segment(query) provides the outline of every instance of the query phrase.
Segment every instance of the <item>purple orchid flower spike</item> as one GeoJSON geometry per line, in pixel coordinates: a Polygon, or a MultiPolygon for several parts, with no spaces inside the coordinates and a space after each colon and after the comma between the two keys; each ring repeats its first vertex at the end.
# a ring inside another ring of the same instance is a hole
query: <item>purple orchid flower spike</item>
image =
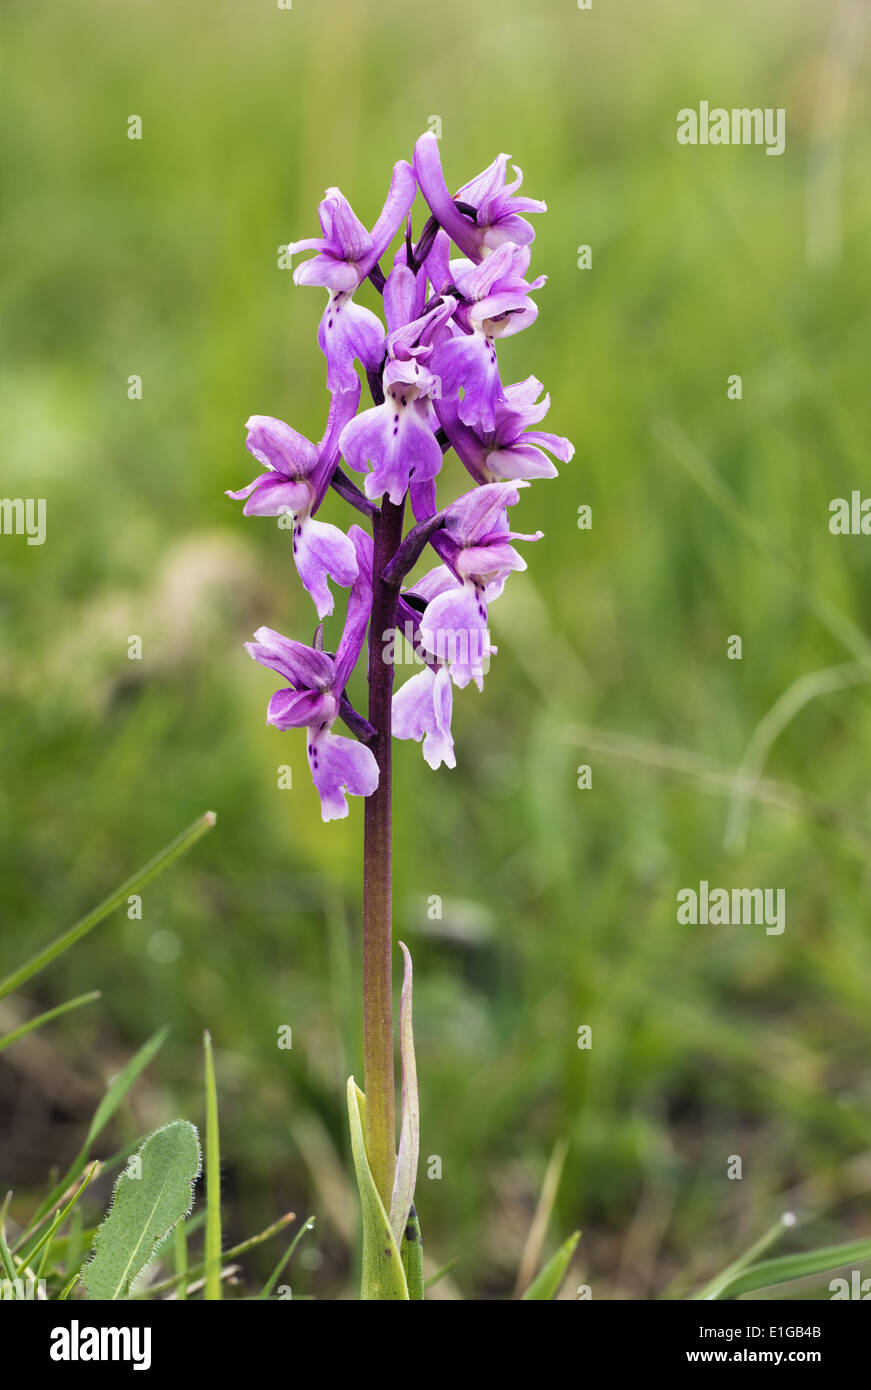
{"type": "Polygon", "coordinates": [[[318,209],[322,236],[289,243],[289,253],[314,249],[315,256],[295,268],[293,277],[296,284],[321,286],[328,291],[328,302],[320,324],[317,340],[327,360],[327,386],[330,391],[351,390],[358,384],[353,361],[359,360],[367,372],[378,369],[384,353],[384,328],[374,312],[353,303],[353,294],[372,271],[408,213],[417,191],[412,167],[404,160],[395,164],[391,186],[381,213],[370,234],[338,188],[329,188],[318,209]]]}
{"type": "Polygon", "coordinates": [[[546,203],[516,195],[522,180],[522,172],[512,165],[516,177],[510,184],[505,182],[509,156],[501,153],[487,169],[460,189],[454,199],[449,193],[442,170],[437,137],[430,131],[418,138],[414,153],[414,171],[423,196],[440,225],[465,255],[477,262],[506,242],[525,245],[534,239],[534,228],[519,214],[546,212],[546,203]],[[474,222],[457,207],[458,201],[475,209],[474,222]]]}
{"type": "Polygon", "coordinates": [[[524,277],[530,258],[529,248],[507,243],[492,253],[479,267],[466,262],[451,262],[455,287],[463,302],[455,315],[461,326],[454,336],[441,342],[433,356],[432,370],[441,379],[441,396],[454,400],[462,390],[458,413],[463,424],[491,432],[496,430],[496,404],[504,398],[495,349],[495,339],[515,334],[536,320],[538,309],[529,294],[544,285],[546,276],[527,283],[524,277]]]}
{"type": "Polygon", "coordinates": [[[515,540],[538,541],[543,533],[526,534],[509,531],[506,508],[519,501],[519,489],[529,484],[521,482],[485,484],[462,497],[446,510],[444,531],[432,540],[445,562],[414,585],[413,594],[427,602],[419,622],[421,643],[426,654],[448,664],[452,682],[462,689],[472,680],[482,689],[485,663],[496,650],[490,643],[487,628],[488,605],[501,594],[508,574],[526,569],[526,562],[510,543],[515,540]]]}
{"type": "MultiPolygon", "coordinates": [[[[335,657],[282,636],[266,626],[257,630],[254,642],[245,644],[253,659],[276,671],[289,682],[270,698],[266,720],[280,729],[303,728],[307,729],[307,754],[313,780],[320,795],[324,822],[348,816],[347,794],[368,797],[378,788],[379,768],[372,751],[357,740],[334,734],[331,730],[339,714],[341,698],[349,676],[359,656],[371,607],[371,586],[364,563],[358,566],[358,577],[352,589],[344,631],[335,657]]],[[[360,556],[372,545],[368,536],[357,527],[351,527],[351,541],[360,556]]]]}
{"type": "Polygon", "coordinates": [[[547,450],[562,462],[567,462],[574,456],[574,447],[567,438],[546,432],[530,430],[529,426],[540,422],[548,412],[550,403],[549,393],[539,402],[543,384],[531,376],[524,381],[504,388],[504,398],[496,402],[494,409],[495,425],[492,431],[475,430],[460,420],[458,406],[455,401],[439,399],[434,402],[436,413],[448,439],[474,480],[479,483],[489,483],[501,480],[528,480],[557,476],[557,469],[543,451],[547,450]]]}
{"type": "Polygon", "coordinates": [[[318,209],[321,236],[290,244],[290,251],[314,253],[294,270],[295,283],[325,288],[328,302],[318,332],[331,400],[327,430],[317,446],[273,416],[253,416],[248,422],[248,448],[264,470],[247,487],[231,493],[250,515],[292,515],[295,564],[321,619],[333,612],[332,582],[350,588],[344,627],[335,655],[323,650],[322,624],[311,647],[261,626],[247,649],[255,660],[278,672],[285,684],[270,699],[267,720],[280,729],[305,728],[308,759],[325,822],[349,815],[349,795],[364,797],[363,950],[363,1047],[365,1094],[350,1079],[348,1091],[353,1156],[363,1211],[363,1300],[424,1299],[423,1261],[414,1198],[419,1152],[418,1092],[412,1034],[410,958],[406,949],[400,1020],[403,1104],[397,1153],[392,961],[392,738],[416,740],[429,767],[457,766],[451,727],[454,689],[482,683],[495,649],[487,632],[488,611],[512,573],[526,568],[515,542],[541,538],[511,531],[507,513],[533,478],[551,477],[574,452],[568,439],[539,429],[550,404],[535,376],[503,388],[496,343],[533,323],[538,311],[532,295],[546,280],[528,277],[533,228],[525,218],[546,205],[518,195],[522,175],[508,179],[508,156],[503,153],[452,197],[446,187],[435,137],[428,133],[415,146],[414,166],[398,161],[381,214],[369,231],[337,187],[329,188],[318,209]],[[366,519],[372,538],[355,525],[345,533],[314,518],[329,487],[366,519]],[[440,472],[451,468],[447,486],[455,495],[457,458],[475,483],[470,492],[439,509],[440,472]],[[351,705],[346,688],[355,665],[365,667],[369,700],[365,717],[351,705]],[[353,300],[365,279],[383,297],[383,321],[353,300]],[[418,669],[396,688],[397,643],[411,644],[418,669]],[[431,210],[415,241],[411,209],[418,186],[431,210]],[[387,278],[379,262],[401,228],[403,234],[387,278]],[[409,579],[428,548],[437,557],[420,579],[409,579]],[[373,405],[358,413],[363,366],[373,405]],[[340,718],[355,738],[335,733],[340,718]]]}
{"type": "MultiPolygon", "coordinates": [[[[362,413],[344,427],[339,441],[345,461],[351,468],[367,474],[364,485],[366,496],[373,501],[386,494],[395,506],[402,502],[412,480],[417,488],[435,478],[442,465],[442,450],[434,435],[438,425],[430,399],[440,391],[439,379],[430,372],[428,364],[439,336],[447,332],[446,325],[458,302],[449,296],[423,317],[395,326],[387,336],[388,355],[383,378],[384,402],[362,413]]],[[[385,302],[389,322],[399,304],[410,306],[415,295],[408,267],[399,264],[392,272],[385,285],[385,302]],[[387,289],[398,275],[399,283],[387,289]]]]}
{"type": "Polygon", "coordinates": [[[352,584],[357,574],[357,559],[353,543],[337,526],[313,520],[339,459],[338,437],[346,421],[354,416],[359,398],[359,382],[354,390],[333,395],[327,429],[322,441],[316,446],[286,423],[271,416],[251,416],[245,425],[248,432],[246,448],[268,470],[240,490],[226,492],[233,500],[245,500],[244,515],[266,516],[291,515],[293,531],[292,554],[303,585],[314,600],[319,619],[332,614],[335,604],[327,582],[329,577],[345,588],[352,584]]]}

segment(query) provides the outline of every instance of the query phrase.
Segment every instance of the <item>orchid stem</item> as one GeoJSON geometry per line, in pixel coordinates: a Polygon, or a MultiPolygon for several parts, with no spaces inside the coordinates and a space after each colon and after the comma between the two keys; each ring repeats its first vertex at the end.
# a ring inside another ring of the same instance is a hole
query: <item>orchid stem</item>
{"type": "Polygon", "coordinates": [[[373,751],[379,766],[379,784],[364,806],[363,1000],[366,1148],[372,1175],[386,1209],[390,1208],[395,1166],[395,1111],[394,1050],[392,1011],[392,903],[391,718],[394,675],[394,661],[385,659],[387,635],[395,628],[398,590],[383,580],[384,572],[396,553],[402,539],[403,505],[393,505],[386,496],[373,521],[373,601],[369,635],[369,721],[374,731],[373,751]]]}

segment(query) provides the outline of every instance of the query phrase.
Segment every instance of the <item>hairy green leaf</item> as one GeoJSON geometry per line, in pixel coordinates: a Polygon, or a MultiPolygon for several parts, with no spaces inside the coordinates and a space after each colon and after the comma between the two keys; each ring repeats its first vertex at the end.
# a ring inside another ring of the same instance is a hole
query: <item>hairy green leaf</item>
{"type": "Polygon", "coordinates": [[[200,1172],[201,1161],[199,1140],[195,1126],[180,1119],[157,1130],[149,1136],[118,1178],[110,1210],[95,1237],[93,1258],[81,1269],[81,1278],[90,1298],[107,1301],[126,1298],[133,1284],[153,1259],[176,1225],[191,1210],[193,1184],[200,1172]]]}

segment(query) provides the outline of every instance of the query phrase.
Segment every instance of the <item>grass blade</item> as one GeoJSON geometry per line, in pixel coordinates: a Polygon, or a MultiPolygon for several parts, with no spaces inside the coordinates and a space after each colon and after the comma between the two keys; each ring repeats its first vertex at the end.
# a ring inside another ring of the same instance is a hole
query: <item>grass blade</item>
{"type": "Polygon", "coordinates": [[[222,1300],[221,1270],[221,1244],[222,1234],[220,1200],[220,1149],[217,1093],[211,1035],[207,1029],[204,1034],[206,1111],[206,1219],[205,1250],[206,1280],[204,1295],[205,1300],[222,1300]]]}
{"type": "Polygon", "coordinates": [[[564,1241],[553,1257],[545,1265],[523,1294],[523,1300],[549,1301],[555,1297],[562,1283],[580,1237],[580,1231],[576,1231],[564,1241]]]}
{"type": "Polygon", "coordinates": [[[303,1225],[292,1241],[288,1249],[282,1256],[257,1298],[263,1300],[269,1297],[283,1270],[290,1260],[299,1242],[305,1233],[314,1227],[315,1221],[314,1216],[310,1216],[303,1225]]]}
{"type": "Polygon", "coordinates": [[[192,848],[215,825],[216,819],[214,812],[206,812],[135,874],[127,880],[97,907],[75,925],[40,951],[22,966],[0,982],[0,999],[17,989],[50,964],[84,936],[132,894],[138,891],[192,848]]]}
{"type": "Polygon", "coordinates": [[[856,1265],[871,1258],[871,1238],[773,1259],[753,1265],[739,1273],[718,1291],[716,1298],[733,1298],[743,1293],[751,1292],[850,1265],[856,1265]]]}
{"type": "Polygon", "coordinates": [[[41,1274],[48,1257],[53,1238],[66,1221],[67,1217],[76,1205],[79,1199],[102,1166],[95,1160],[91,1165],[83,1180],[71,1198],[64,1207],[60,1209],[55,1219],[33,1247],[20,1257],[25,1265],[30,1265],[42,1248],[43,1253],[37,1277],[41,1274]]]}
{"type": "Polygon", "coordinates": [[[175,1228],[174,1243],[175,1271],[179,1281],[176,1297],[178,1301],[185,1301],[187,1297],[187,1281],[188,1265],[187,1242],[187,1223],[179,1222],[175,1228]]]}
{"type": "Polygon", "coordinates": [[[560,1138],[554,1146],[543,1181],[540,1195],[520,1261],[515,1288],[515,1298],[519,1297],[531,1281],[540,1257],[547,1229],[556,1199],[569,1144],[560,1138]]]}
{"type": "Polygon", "coordinates": [[[693,1296],[693,1301],[714,1301],[723,1296],[723,1292],[737,1276],[755,1261],[781,1237],[784,1231],[795,1224],[796,1218],[791,1212],[785,1212],[779,1221],[741,1256],[737,1259],[693,1296]]]}
{"type": "MultiPolygon", "coordinates": [[[[286,1228],[295,1218],[295,1213],[291,1212],[286,1214],[263,1231],[254,1236],[223,1252],[223,1261],[230,1261],[272,1238],[286,1228]]],[[[178,1273],[167,1279],[137,1292],[137,1297],[147,1297],[168,1292],[176,1288],[183,1280],[187,1280],[189,1284],[203,1274],[207,1264],[203,1261],[187,1270],[183,1275],[178,1273]]]]}
{"type": "Polygon", "coordinates": [[[68,1012],[100,998],[102,992],[95,990],[77,997],[53,1008],[29,1020],[11,1032],[0,1038],[0,1052],[24,1036],[56,1018],[68,1012]]]}

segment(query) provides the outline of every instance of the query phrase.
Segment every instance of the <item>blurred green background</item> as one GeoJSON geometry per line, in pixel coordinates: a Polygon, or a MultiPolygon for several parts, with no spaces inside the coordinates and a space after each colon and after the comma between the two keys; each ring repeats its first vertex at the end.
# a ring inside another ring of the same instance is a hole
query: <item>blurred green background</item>
{"type": "MultiPolygon", "coordinates": [[[[2,495],[47,498],[47,543],[0,539],[2,758],[0,762],[1,974],[71,922],[207,807],[219,816],[212,836],[145,893],[141,923],[117,913],[14,1003],[23,1015],[94,987],[104,998],[0,1058],[0,1178],[28,1211],[54,1165],[69,1161],[106,1079],[164,1021],[173,1031],[103,1151],[178,1115],[202,1122],[200,1034],[213,1032],[221,1096],[227,1244],[292,1210],[319,1220],[292,1272],[293,1296],[354,1297],[355,1213],[348,1181],[344,1079],[362,1074],[358,1000],[361,804],[344,823],[321,824],[300,738],[264,726],[273,681],[240,646],[261,622],[309,641],[313,612],[292,571],[287,533],[242,514],[222,493],[253,476],[242,425],[250,413],[277,414],[316,440],[325,416],[324,363],[314,340],[322,300],[277,267],[279,245],[316,232],[316,202],[335,183],[371,226],[393,167],[436,115],[448,184],[458,187],[505,149],[550,211],[536,220],[533,272],[548,274],[536,326],[502,346],[503,380],[538,375],[553,397],[547,427],[575,439],[575,460],[522,497],[518,529],[546,532],[490,616],[499,652],[485,686],[455,699],[456,771],[430,772],[415,744],[396,745],[396,930],[415,955],[416,1031],[423,1102],[419,1206],[430,1267],[460,1258],[434,1297],[508,1298],[549,1155],[558,1138],[570,1146],[546,1249],[576,1225],[584,1230],[566,1297],[585,1281],[597,1298],[651,1298],[709,1276],[792,1206],[813,1220],[791,1238],[795,1248],[871,1233],[871,946],[869,930],[869,540],[829,534],[828,501],[868,488],[869,91],[862,4],[743,0],[727,4],[484,0],[426,8],[329,0],[233,0],[6,1],[3,14],[2,495]],[[761,719],[801,676],[844,665],[797,701],[763,763],[783,805],[752,804],[744,843],[723,842],[729,807],[720,770],[739,765],[761,719]],[[786,152],[677,145],[676,111],[700,102],[787,108],[786,152]],[[699,883],[786,888],[787,931],[677,925],[675,893],[699,883]],[[293,790],[277,790],[280,763],[293,766],[293,790]],[[742,374],[743,400],[727,399],[729,374],[742,374]],[[742,635],[743,660],[726,659],[729,635],[742,635]],[[742,1181],[725,1177],[732,1154],[743,1157],[742,1181]],[[704,760],[674,771],[675,748],[704,760]],[[277,1049],[279,1026],[293,1028],[293,1050],[277,1049]],[[131,114],[142,116],[142,141],[126,138],[131,114]],[[442,1180],[426,1178],[428,1156],[442,1158],[442,1180]],[[577,269],[579,245],[592,246],[592,269],[577,269]],[[577,789],[579,765],[592,766],[592,789],[577,789]],[[142,400],[127,399],[130,375],[142,376],[142,400]],[[426,916],[431,895],[443,898],[442,921],[426,916]]],[[[247,1262],[253,1277],[272,1267],[273,1246],[247,1262]]],[[[334,497],[323,515],[349,519],[334,497]]]]}

